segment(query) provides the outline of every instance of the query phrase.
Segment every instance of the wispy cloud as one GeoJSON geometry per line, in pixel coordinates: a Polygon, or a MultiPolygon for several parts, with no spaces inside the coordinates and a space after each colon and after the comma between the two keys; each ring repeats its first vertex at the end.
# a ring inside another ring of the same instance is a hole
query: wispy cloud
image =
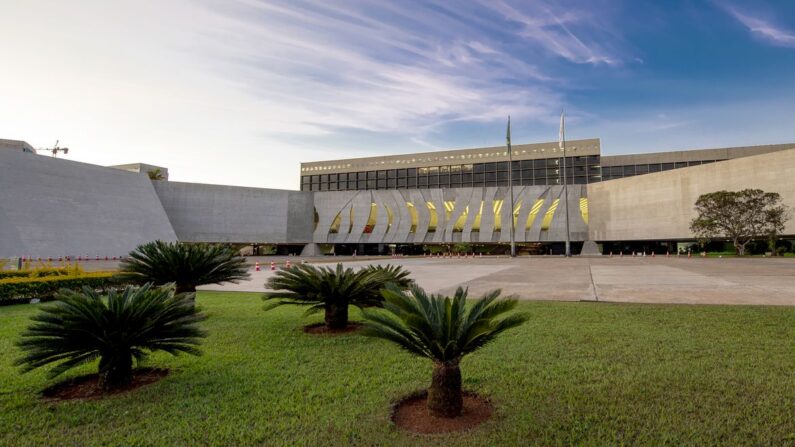
{"type": "Polygon", "coordinates": [[[593,24],[589,21],[593,16],[593,12],[586,14],[579,11],[570,9],[558,12],[554,10],[556,3],[547,3],[543,1],[526,2],[520,6],[514,6],[503,0],[477,0],[484,6],[500,13],[506,20],[519,23],[523,26],[519,34],[524,38],[536,42],[549,51],[569,61],[577,63],[616,65],[620,60],[595,42],[588,42],[571,30],[573,24],[582,30],[591,28],[593,24]]]}
{"type": "Polygon", "coordinates": [[[795,32],[775,25],[769,21],[740,11],[736,7],[724,6],[725,10],[748,29],[753,35],[772,44],[780,46],[795,48],[795,32]]]}

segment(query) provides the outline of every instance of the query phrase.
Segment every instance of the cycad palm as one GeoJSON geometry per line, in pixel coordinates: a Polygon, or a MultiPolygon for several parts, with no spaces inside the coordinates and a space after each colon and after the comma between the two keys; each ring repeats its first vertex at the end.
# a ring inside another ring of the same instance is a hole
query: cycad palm
{"type": "Polygon", "coordinates": [[[409,281],[407,277],[408,273],[401,269],[365,268],[355,271],[351,268],[343,268],[342,264],[337,264],[335,268],[314,266],[306,264],[278,271],[265,285],[274,292],[265,293],[266,310],[282,305],[309,305],[306,315],[324,310],[326,326],[330,329],[337,330],[346,328],[348,323],[348,306],[352,305],[362,308],[382,305],[383,299],[379,292],[388,283],[395,283],[398,288],[404,287],[409,281]]]}
{"type": "Polygon", "coordinates": [[[120,263],[122,277],[143,283],[150,282],[159,285],[175,282],[177,293],[196,292],[196,286],[207,284],[218,284],[224,282],[235,282],[249,277],[244,258],[237,255],[233,248],[225,245],[212,245],[200,243],[192,244],[177,242],[154,241],[139,246],[129,254],[129,258],[120,263]]]}
{"type": "Polygon", "coordinates": [[[21,340],[16,344],[27,354],[16,362],[26,371],[54,363],[58,363],[50,372],[50,376],[54,377],[72,368],[99,358],[100,385],[106,389],[123,386],[132,382],[132,360],[141,361],[149,352],[165,351],[175,355],[181,352],[197,355],[201,352],[196,348],[205,334],[196,324],[205,319],[186,295],[175,295],[173,284],[157,289],[148,284],[141,287],[128,287],[121,293],[110,292],[107,298],[86,287],[82,293],[62,289],[55,303],[43,307],[40,313],[32,317],[33,323],[22,335],[21,340]]]}
{"type": "Polygon", "coordinates": [[[428,295],[421,288],[414,286],[407,292],[389,286],[381,292],[385,300],[383,307],[387,312],[365,311],[364,316],[368,320],[365,335],[389,340],[414,355],[431,359],[434,365],[431,385],[428,391],[427,405],[432,414],[444,417],[455,417],[461,414],[463,403],[461,375],[459,364],[462,357],[481,348],[492,341],[501,333],[524,323],[528,317],[522,314],[513,314],[498,318],[517,307],[516,299],[506,299],[497,301],[500,291],[496,290],[486,294],[467,309],[466,305],[467,291],[459,287],[452,298],[436,295],[428,295]]]}

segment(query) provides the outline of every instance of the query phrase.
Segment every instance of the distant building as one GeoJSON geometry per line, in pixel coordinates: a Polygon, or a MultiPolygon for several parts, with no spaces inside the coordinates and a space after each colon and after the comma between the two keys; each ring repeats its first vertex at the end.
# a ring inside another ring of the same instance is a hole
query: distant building
{"type": "MultiPolygon", "coordinates": [[[[505,146],[301,163],[300,190],[280,190],[148,180],[148,172],[158,169],[167,180],[168,169],[142,163],[105,167],[35,155],[29,144],[20,141],[0,140],[0,149],[21,149],[0,153],[0,256],[122,255],[138,244],[155,239],[246,244],[277,244],[282,252],[315,253],[321,248],[337,252],[382,253],[392,250],[418,253],[424,245],[465,243],[503,247],[510,240],[509,229],[513,219],[516,241],[543,253],[560,253],[566,236],[565,211],[568,206],[570,236],[576,251],[584,241],[598,242],[604,252],[636,249],[675,252],[677,244],[694,241],[688,227],[696,199],[703,193],[752,187],[780,193],[785,204],[795,208],[795,144],[788,144],[622,155],[602,155],[600,139],[567,141],[564,177],[562,152],[557,142],[513,145],[513,164],[509,163],[505,146]],[[514,208],[510,207],[510,176],[513,180],[514,208]],[[568,197],[564,197],[564,180],[568,185],[568,197]]],[[[789,222],[784,235],[795,236],[795,222],[789,222]]]]}

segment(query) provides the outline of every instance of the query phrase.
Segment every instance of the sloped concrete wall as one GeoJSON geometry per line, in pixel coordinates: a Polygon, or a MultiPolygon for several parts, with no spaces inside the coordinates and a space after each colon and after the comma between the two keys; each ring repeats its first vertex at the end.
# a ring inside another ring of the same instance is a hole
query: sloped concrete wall
{"type": "Polygon", "coordinates": [[[312,193],[295,191],[243,187],[175,182],[153,182],[157,192],[179,240],[190,242],[271,243],[307,243],[312,241],[313,220],[312,193]]]}
{"type": "Polygon", "coordinates": [[[88,255],[119,256],[127,253],[138,245],[155,239],[176,240],[176,235],[147,175],[17,151],[5,150],[0,152],[0,257],[34,256],[48,257],[88,255]]]}
{"type": "MultiPolygon", "coordinates": [[[[668,171],[618,179],[587,185],[590,211],[589,239],[600,241],[612,241],[678,239],[694,239],[688,224],[695,216],[693,206],[700,195],[721,190],[739,190],[749,188],[757,188],[769,192],[778,192],[782,197],[782,202],[795,210],[795,149],[792,149],[668,171]]],[[[795,235],[795,219],[789,221],[785,231],[785,235],[795,235]]]]}

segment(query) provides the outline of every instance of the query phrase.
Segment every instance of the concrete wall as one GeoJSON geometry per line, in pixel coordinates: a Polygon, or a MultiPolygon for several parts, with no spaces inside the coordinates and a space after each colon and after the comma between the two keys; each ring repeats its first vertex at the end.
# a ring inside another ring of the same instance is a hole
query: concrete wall
{"type": "Polygon", "coordinates": [[[294,191],[241,187],[173,182],[154,182],[157,193],[167,213],[179,240],[192,242],[277,243],[311,243],[313,226],[312,193],[294,191]]]}
{"type": "MultiPolygon", "coordinates": [[[[781,194],[784,204],[795,208],[795,149],[787,150],[662,172],[612,180],[588,185],[588,196],[590,208],[589,236],[594,241],[615,241],[665,239],[693,239],[688,224],[695,215],[693,208],[695,202],[701,194],[722,190],[739,190],[747,188],[756,188],[781,194]]],[[[795,234],[795,219],[788,223],[785,233],[789,235],[795,234]]]]}
{"type": "Polygon", "coordinates": [[[176,236],[152,185],[146,174],[139,174],[18,151],[0,151],[0,257],[34,256],[49,257],[86,255],[115,256],[124,255],[139,244],[156,239],[175,240],[176,236]]]}
{"type": "MultiPolygon", "coordinates": [[[[314,204],[319,217],[313,239],[317,243],[433,243],[464,242],[487,243],[508,242],[510,238],[510,196],[508,187],[478,187],[474,188],[353,191],[333,192],[314,192],[314,204]],[[429,231],[434,220],[436,221],[435,231],[429,231]]],[[[517,210],[516,241],[565,241],[565,212],[562,186],[516,186],[513,191],[517,210]],[[548,226],[542,225],[548,212],[551,219],[548,226]]],[[[568,196],[571,238],[576,241],[587,238],[587,206],[586,189],[584,185],[570,185],[568,196]]]]}

